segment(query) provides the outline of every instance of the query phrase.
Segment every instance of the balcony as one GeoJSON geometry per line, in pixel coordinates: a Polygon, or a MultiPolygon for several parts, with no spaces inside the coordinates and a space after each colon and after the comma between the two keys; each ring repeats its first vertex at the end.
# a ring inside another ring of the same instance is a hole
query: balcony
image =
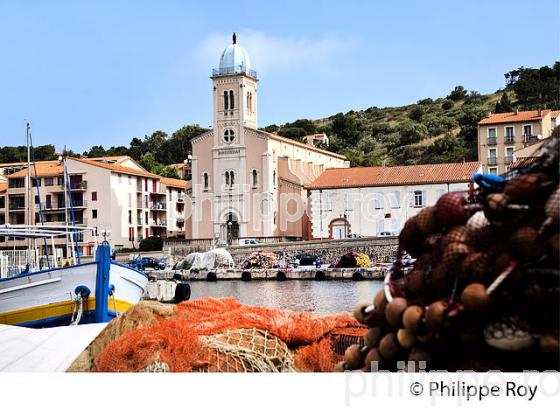
{"type": "Polygon", "coordinates": [[[76,200],[72,201],[72,205],[74,208],[78,208],[87,207],[87,200],[79,199],[81,200],[76,200]]]}
{"type": "Polygon", "coordinates": [[[507,144],[514,144],[515,142],[514,136],[507,136],[507,134],[504,138],[504,143],[507,144]]]}
{"type": "MultiPolygon", "coordinates": [[[[88,219],[86,218],[80,217],[82,218],[76,218],[75,220],[75,224],[78,225],[83,225],[87,226],[88,224],[88,219]]],[[[71,221],[68,222],[71,223],[71,221]]]]}
{"type": "Polygon", "coordinates": [[[151,220],[150,222],[150,226],[153,227],[161,227],[166,228],[167,224],[166,221],[162,220],[151,220]]]}
{"type": "Polygon", "coordinates": [[[255,79],[258,78],[256,70],[247,69],[243,64],[238,66],[225,67],[217,68],[212,70],[212,77],[216,77],[223,76],[239,74],[244,74],[255,79]]]}
{"type": "Polygon", "coordinates": [[[497,144],[497,140],[494,136],[493,138],[488,138],[487,145],[492,146],[490,145],[495,145],[497,144]]]}
{"type": "Polygon", "coordinates": [[[505,164],[511,164],[513,161],[513,156],[506,156],[505,159],[505,164]]]}
{"type": "Polygon", "coordinates": [[[523,135],[523,140],[524,144],[532,144],[538,141],[540,141],[539,140],[538,136],[528,135],[523,135]]]}
{"type": "Polygon", "coordinates": [[[81,180],[83,181],[75,182],[70,182],[70,189],[73,190],[86,190],[88,185],[86,180],[81,180]]]}
{"type": "Polygon", "coordinates": [[[25,208],[25,203],[23,202],[11,202],[10,204],[9,202],[9,207],[10,211],[24,210],[25,208]]]}
{"type": "Polygon", "coordinates": [[[142,218],[137,218],[137,225],[143,225],[143,222],[142,218]]]}
{"type": "Polygon", "coordinates": [[[162,202],[151,202],[149,208],[152,210],[166,211],[166,203],[162,202]]]}
{"type": "Polygon", "coordinates": [[[184,223],[185,219],[185,218],[181,216],[182,217],[176,217],[176,222],[179,223],[184,223]]]}
{"type": "Polygon", "coordinates": [[[487,161],[489,166],[496,165],[497,165],[497,157],[489,157],[487,161]]]}
{"type": "Polygon", "coordinates": [[[177,202],[182,203],[184,202],[184,196],[180,196],[177,198],[177,202]]]}

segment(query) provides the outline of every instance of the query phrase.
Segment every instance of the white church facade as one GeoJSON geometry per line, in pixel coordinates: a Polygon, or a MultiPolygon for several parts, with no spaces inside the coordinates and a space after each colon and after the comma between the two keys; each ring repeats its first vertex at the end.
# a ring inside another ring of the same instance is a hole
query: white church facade
{"type": "Polygon", "coordinates": [[[215,239],[219,242],[231,242],[238,238],[265,238],[308,239],[311,233],[311,227],[307,210],[307,187],[327,169],[349,167],[345,157],[304,143],[259,130],[257,126],[258,75],[252,68],[248,54],[237,42],[234,34],[232,43],[222,52],[219,68],[212,71],[213,96],[213,129],[192,139],[192,205],[187,220],[186,239],[215,239]]]}

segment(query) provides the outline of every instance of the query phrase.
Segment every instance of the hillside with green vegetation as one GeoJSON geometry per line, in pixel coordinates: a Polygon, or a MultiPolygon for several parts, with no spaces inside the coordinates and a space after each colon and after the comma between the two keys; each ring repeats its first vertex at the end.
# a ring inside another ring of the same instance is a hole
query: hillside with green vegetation
{"type": "MultiPolygon", "coordinates": [[[[281,125],[270,125],[262,129],[291,139],[302,140],[305,135],[325,132],[330,138],[330,145],[322,148],[345,155],[350,161],[352,166],[395,165],[409,165],[427,163],[440,163],[477,160],[477,123],[489,112],[510,112],[516,109],[525,110],[540,108],[560,109],[560,62],[555,62],[552,67],[528,68],[521,67],[505,74],[505,87],[493,93],[484,95],[457,85],[447,96],[435,99],[425,98],[414,104],[398,107],[372,107],[365,110],[340,113],[320,120],[302,119],[281,125]]],[[[128,155],[141,163],[147,170],[167,177],[178,177],[177,171],[168,165],[183,162],[191,151],[191,139],[208,130],[195,124],[184,126],[170,135],[160,130],[142,138],[134,137],[128,146],[114,146],[107,149],[100,145],[94,146],[81,155],[89,157],[128,155]]],[[[25,161],[26,154],[25,146],[13,147],[0,147],[0,162],[12,162],[25,161]]],[[[56,150],[52,144],[34,148],[36,160],[54,159],[56,150]]],[[[67,155],[78,155],[69,150],[67,155]]]]}

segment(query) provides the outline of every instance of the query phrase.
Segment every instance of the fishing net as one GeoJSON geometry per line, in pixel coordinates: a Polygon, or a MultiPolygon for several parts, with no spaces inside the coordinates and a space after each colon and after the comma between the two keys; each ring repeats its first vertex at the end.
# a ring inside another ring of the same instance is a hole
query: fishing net
{"type": "Polygon", "coordinates": [[[349,345],[363,338],[366,328],[355,320],[350,313],[322,316],[307,312],[298,312],[242,305],[232,298],[213,299],[209,298],[183,302],[161,312],[153,307],[163,305],[141,303],[110,323],[106,329],[87,349],[90,360],[79,367],[75,362],[72,371],[134,372],[138,371],[265,372],[308,371],[331,371],[336,363],[342,359],[342,354],[349,345]]]}

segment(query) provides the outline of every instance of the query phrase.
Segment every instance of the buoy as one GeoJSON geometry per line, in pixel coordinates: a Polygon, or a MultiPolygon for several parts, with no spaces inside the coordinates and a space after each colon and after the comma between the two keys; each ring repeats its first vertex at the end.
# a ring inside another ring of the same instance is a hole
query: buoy
{"type": "Polygon", "coordinates": [[[363,323],[361,324],[365,323],[365,320],[366,314],[364,310],[369,306],[369,303],[364,301],[360,301],[356,306],[354,310],[354,316],[358,322],[363,323]]]}
{"type": "Polygon", "coordinates": [[[378,348],[374,348],[369,350],[364,360],[364,371],[375,372],[383,369],[384,364],[378,348]]]}
{"type": "Polygon", "coordinates": [[[389,324],[395,327],[399,327],[402,322],[402,316],[408,305],[406,299],[401,297],[397,297],[392,300],[385,308],[385,315],[387,320],[389,324]]]}
{"type": "Polygon", "coordinates": [[[252,280],[252,276],[250,271],[243,271],[241,276],[241,280],[244,281],[250,281],[252,280]]]}
{"type": "Polygon", "coordinates": [[[477,283],[472,283],[466,287],[463,291],[461,295],[461,301],[465,310],[473,312],[481,312],[485,311],[489,308],[492,303],[492,299],[487,293],[486,288],[483,284],[477,283]]]}
{"type": "Polygon", "coordinates": [[[382,329],[379,327],[370,327],[364,337],[364,344],[366,347],[370,349],[378,346],[381,339],[383,335],[382,329]]]}
{"type": "Polygon", "coordinates": [[[178,283],[175,289],[175,302],[179,303],[180,302],[189,300],[191,296],[191,288],[189,284],[187,283],[178,283]]]}
{"type": "Polygon", "coordinates": [[[420,306],[415,305],[407,307],[403,314],[402,320],[404,328],[411,332],[416,333],[421,325],[422,323],[422,319],[424,315],[424,309],[420,306]]]}
{"type": "Polygon", "coordinates": [[[344,356],[345,362],[348,369],[353,370],[362,367],[363,361],[365,354],[362,350],[361,346],[357,344],[353,344],[346,349],[344,356]]]}
{"type": "Polygon", "coordinates": [[[447,302],[440,300],[430,304],[426,312],[425,321],[428,328],[432,330],[436,330],[442,327],[445,319],[445,312],[448,306],[447,302]]]}
{"type": "Polygon", "coordinates": [[[374,299],[374,303],[375,311],[380,312],[378,313],[384,314],[388,302],[387,301],[384,290],[380,289],[376,294],[374,299]]]}
{"type": "Polygon", "coordinates": [[[379,352],[383,358],[389,361],[393,360],[398,354],[401,348],[397,338],[396,333],[390,332],[383,337],[380,342],[379,347],[379,352]]]}
{"type": "Polygon", "coordinates": [[[364,278],[363,274],[359,271],[355,271],[352,276],[352,280],[355,281],[360,281],[364,279],[364,278]]]}
{"type": "Polygon", "coordinates": [[[206,277],[207,281],[217,281],[217,276],[215,272],[208,272],[207,276],[206,277]]]}
{"type": "Polygon", "coordinates": [[[397,333],[397,338],[399,342],[399,343],[403,348],[408,350],[409,349],[413,347],[416,341],[416,338],[414,334],[410,331],[406,329],[399,329],[397,333]]]}

